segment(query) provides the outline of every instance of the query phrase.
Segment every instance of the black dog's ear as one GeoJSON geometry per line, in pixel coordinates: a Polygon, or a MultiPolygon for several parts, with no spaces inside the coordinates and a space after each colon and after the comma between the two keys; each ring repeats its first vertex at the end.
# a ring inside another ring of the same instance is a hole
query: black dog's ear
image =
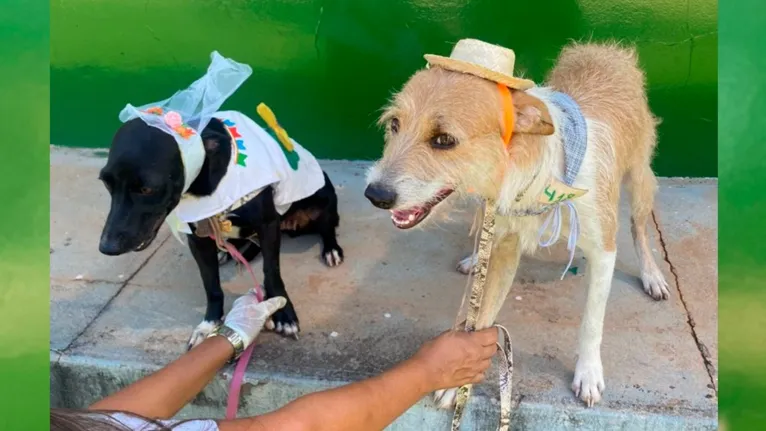
{"type": "Polygon", "coordinates": [[[213,152],[217,150],[223,146],[229,145],[231,139],[229,135],[213,130],[206,130],[202,135],[203,142],[206,152],[213,152]]]}

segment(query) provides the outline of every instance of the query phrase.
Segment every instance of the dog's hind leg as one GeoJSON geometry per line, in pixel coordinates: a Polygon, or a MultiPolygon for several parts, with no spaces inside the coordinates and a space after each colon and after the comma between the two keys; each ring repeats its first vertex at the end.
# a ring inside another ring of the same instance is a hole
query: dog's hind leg
{"type": "Polygon", "coordinates": [[[338,209],[338,198],[334,187],[327,173],[324,173],[325,184],[321,190],[317,192],[316,196],[321,196],[326,204],[318,219],[316,219],[316,228],[321,238],[322,244],[322,258],[326,265],[333,267],[340,265],[344,259],[344,253],[337,241],[337,236],[336,231],[340,221],[338,209]]]}
{"type": "Polygon", "coordinates": [[[208,238],[201,238],[194,235],[188,235],[189,248],[198,266],[207,298],[207,306],[204,319],[194,330],[188,343],[188,349],[198,345],[220,325],[224,314],[224,294],[220,282],[218,259],[218,249],[214,241],[208,238]]]}
{"type": "Polygon", "coordinates": [[[337,241],[337,235],[336,230],[339,224],[339,216],[337,206],[337,197],[333,194],[329,204],[321,214],[317,221],[317,229],[322,241],[322,257],[326,265],[333,267],[340,265],[344,259],[344,254],[343,250],[339,245],[337,241]]]}
{"type": "Polygon", "coordinates": [[[648,222],[653,208],[654,199],[657,188],[657,181],[648,161],[643,161],[639,164],[632,167],[627,174],[626,188],[630,195],[631,213],[631,231],[639,261],[641,274],[640,275],[644,291],[656,300],[668,299],[669,295],[668,285],[665,278],[656,262],[651,250],[647,229],[648,222]]]}
{"type": "MultiPolygon", "coordinates": [[[[496,239],[491,255],[484,292],[479,310],[475,329],[483,329],[493,325],[503,305],[512,285],[520,260],[521,252],[518,235],[510,234],[504,237],[496,239]]],[[[435,401],[440,408],[449,409],[453,408],[456,400],[457,388],[437,391],[434,396],[435,401]]]]}
{"type": "Polygon", "coordinates": [[[344,252],[337,242],[336,231],[337,222],[333,223],[329,214],[323,214],[318,221],[318,229],[322,242],[322,256],[324,263],[328,266],[333,267],[341,265],[344,259],[344,252]]]}

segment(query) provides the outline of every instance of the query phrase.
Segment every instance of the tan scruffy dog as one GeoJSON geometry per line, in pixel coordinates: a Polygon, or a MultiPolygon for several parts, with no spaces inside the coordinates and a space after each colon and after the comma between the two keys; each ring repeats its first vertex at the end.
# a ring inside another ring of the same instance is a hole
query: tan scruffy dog
{"type": "MultiPolygon", "coordinates": [[[[564,48],[544,87],[513,76],[513,51],[474,40],[462,40],[455,47],[450,58],[427,56],[429,67],[414,74],[394,98],[379,121],[386,127],[384,154],[369,173],[366,195],[374,205],[391,211],[394,225],[405,230],[422,222],[435,207],[454,193],[477,196],[497,202],[496,232],[477,329],[492,326],[511,287],[522,254],[532,254],[540,246],[540,240],[558,229],[569,238],[573,254],[572,238],[587,258],[587,299],[580,329],[578,355],[571,389],[590,407],[600,400],[605,387],[600,350],[605,310],[615,268],[618,203],[623,180],[630,195],[632,232],[639,259],[644,290],[654,299],[668,299],[668,285],[652,254],[647,233],[657,182],[650,165],[656,142],[657,119],[649,112],[644,75],[639,67],[635,51],[612,44],[573,44],[564,48]]],[[[436,401],[444,409],[454,405],[455,389],[437,392],[436,401]]],[[[471,269],[476,259],[470,255],[458,265],[465,273],[471,269]]]]}

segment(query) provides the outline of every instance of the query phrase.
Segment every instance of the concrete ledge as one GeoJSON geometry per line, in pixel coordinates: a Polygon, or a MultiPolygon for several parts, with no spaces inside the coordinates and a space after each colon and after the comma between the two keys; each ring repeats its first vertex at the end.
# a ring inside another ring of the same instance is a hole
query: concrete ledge
{"type": "MultiPolygon", "coordinates": [[[[605,323],[602,351],[607,389],[601,405],[586,410],[569,389],[575,362],[576,339],[585,297],[583,273],[587,263],[579,252],[575,257],[576,273],[559,280],[567,255],[563,244],[522,259],[511,293],[497,320],[513,333],[516,370],[514,377],[514,429],[537,430],[581,429],[596,430],[717,430],[716,236],[717,182],[713,180],[661,179],[652,234],[654,253],[671,286],[671,300],[656,303],[643,293],[628,224],[629,208],[621,206],[616,270],[605,323]]],[[[455,271],[455,263],[470,250],[469,229],[474,209],[458,203],[451,211],[436,210],[431,226],[402,233],[394,228],[386,212],[373,209],[361,195],[367,162],[324,161],[323,165],[337,187],[341,217],[339,242],[346,252],[346,263],[332,270],[320,263],[317,238],[284,239],[281,260],[283,278],[299,313],[303,331],[298,343],[266,332],[260,338],[243,393],[241,414],[259,414],[281,406],[303,394],[375,375],[413,354],[422,343],[453,324],[466,279],[455,271]]],[[[202,317],[205,302],[198,271],[188,251],[164,232],[148,250],[114,259],[98,254],[97,241],[109,201],[95,174],[104,162],[103,153],[53,148],[51,152],[51,349],[51,405],[82,408],[181,355],[189,333],[202,317]]],[[[496,381],[491,373],[487,383],[477,386],[463,429],[495,429],[498,414],[496,381]]],[[[223,417],[229,374],[225,369],[180,416],[184,417],[223,417]]],[[[393,424],[391,430],[449,429],[451,413],[438,410],[426,398],[393,424]]],[[[227,306],[249,287],[249,279],[230,265],[221,268],[227,306]]],[[[260,274],[260,260],[253,267],[260,274]]]]}
{"type": "MultiPolygon", "coordinates": [[[[562,408],[548,404],[520,401],[517,396],[512,420],[514,430],[626,430],[700,431],[717,429],[717,422],[702,412],[695,411],[671,412],[641,412],[604,409],[586,409],[579,407],[562,408]]],[[[57,406],[74,408],[88,405],[158,369],[156,365],[131,362],[96,359],[89,357],[64,355],[52,367],[52,395],[57,406]]],[[[290,378],[283,376],[248,371],[243,388],[239,414],[243,416],[257,415],[277,409],[299,396],[347,383],[290,378]]],[[[222,417],[225,411],[225,402],[229,388],[232,369],[226,369],[211,382],[198,397],[179,414],[178,418],[199,418],[222,417]]],[[[416,405],[387,429],[392,431],[434,429],[449,429],[452,413],[436,409],[428,398],[416,405]]],[[[495,429],[499,411],[498,403],[490,397],[479,395],[472,397],[464,423],[464,429],[483,430],[495,429]]]]}

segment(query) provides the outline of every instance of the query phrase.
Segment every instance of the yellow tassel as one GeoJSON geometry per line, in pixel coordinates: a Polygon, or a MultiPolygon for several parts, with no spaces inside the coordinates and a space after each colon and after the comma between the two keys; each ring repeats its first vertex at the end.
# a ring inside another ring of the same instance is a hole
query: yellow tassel
{"type": "Polygon", "coordinates": [[[275,133],[278,139],[288,152],[294,152],[294,146],[287,133],[279,124],[274,113],[268,106],[261,102],[256,109],[257,112],[266,123],[275,133]]]}
{"type": "Polygon", "coordinates": [[[227,233],[231,233],[232,229],[232,224],[230,220],[222,220],[220,223],[220,227],[222,232],[227,233]]]}

